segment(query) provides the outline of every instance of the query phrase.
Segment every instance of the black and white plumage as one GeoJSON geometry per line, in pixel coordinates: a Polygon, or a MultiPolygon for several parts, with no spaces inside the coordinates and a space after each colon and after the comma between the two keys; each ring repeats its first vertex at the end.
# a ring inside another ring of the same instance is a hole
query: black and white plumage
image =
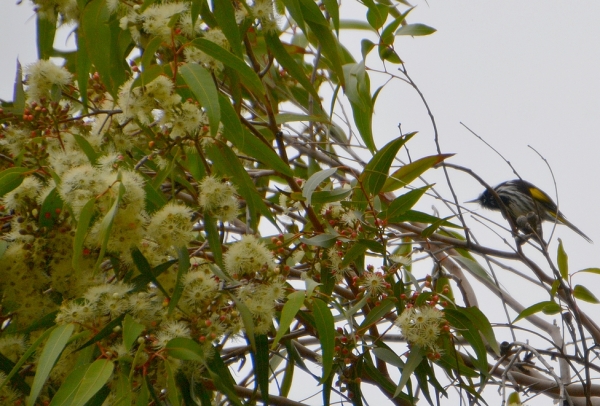
{"type": "MultiPolygon", "coordinates": [[[[593,241],[568,220],[558,209],[557,205],[546,193],[529,182],[520,179],[516,179],[501,183],[494,188],[505,207],[508,215],[512,218],[513,222],[518,225],[523,224],[518,219],[523,216],[526,217],[532,213],[537,216],[540,222],[544,221],[555,222],[565,225],[570,228],[589,242],[593,241]]],[[[472,201],[478,203],[483,207],[492,210],[501,211],[499,203],[490,191],[486,189],[478,198],[472,201]]]]}

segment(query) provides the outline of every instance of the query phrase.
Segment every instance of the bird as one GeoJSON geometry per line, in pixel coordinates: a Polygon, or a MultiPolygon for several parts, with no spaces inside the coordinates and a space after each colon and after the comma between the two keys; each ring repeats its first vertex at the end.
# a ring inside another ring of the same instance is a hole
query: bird
{"type": "MultiPolygon", "coordinates": [[[[493,188],[501,200],[506,209],[507,213],[520,230],[530,234],[535,234],[541,238],[541,228],[538,224],[544,221],[555,222],[565,225],[592,244],[592,240],[573,224],[567,220],[565,216],[559,211],[555,202],[543,191],[531,183],[521,179],[514,179],[502,183],[493,188]]],[[[486,189],[479,197],[471,201],[478,203],[484,208],[498,211],[502,211],[498,202],[490,190],[486,189]]]]}

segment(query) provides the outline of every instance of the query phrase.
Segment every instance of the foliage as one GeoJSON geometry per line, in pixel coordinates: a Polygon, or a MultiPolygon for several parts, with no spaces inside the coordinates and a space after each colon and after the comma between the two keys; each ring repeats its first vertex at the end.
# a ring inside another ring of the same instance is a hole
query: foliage
{"type": "Polygon", "coordinates": [[[371,64],[383,64],[380,74],[415,86],[395,49],[396,37],[430,35],[434,28],[407,21],[411,8],[404,1],[371,0],[353,4],[366,15],[361,22],[342,19],[339,2],[306,0],[56,1],[37,1],[39,61],[17,73],[14,100],[3,105],[0,114],[0,188],[1,206],[0,277],[2,330],[0,334],[0,399],[3,404],[118,405],[303,404],[305,380],[311,379],[327,405],[336,396],[359,406],[377,390],[400,406],[414,404],[420,397],[432,404],[455,388],[459,395],[483,403],[484,386],[495,384],[566,399],[589,396],[599,389],[569,383],[569,366],[578,373],[581,361],[585,372],[577,377],[590,383],[588,335],[598,342],[600,330],[576,305],[576,299],[597,303],[594,293],[581,285],[571,286],[565,249],[561,243],[556,267],[542,245],[551,277],[523,253],[523,236],[516,238],[513,252],[477,245],[465,224],[457,199],[447,205],[453,214],[446,218],[416,210],[415,205],[437,192],[432,184],[414,185],[423,175],[453,156],[440,151],[404,164],[397,157],[418,134],[401,134],[378,148],[372,129],[378,93],[370,87],[371,64]],[[536,327],[549,332],[553,356],[560,360],[560,378],[536,348],[516,340],[499,347],[489,318],[477,307],[477,295],[461,270],[465,270],[536,327]],[[534,272],[550,299],[525,309],[499,288],[475,257],[497,264],[514,259],[534,272]],[[72,53],[52,48],[57,27],[73,24],[77,47],[72,53]],[[359,28],[379,40],[362,39],[360,60],[345,48],[342,38],[350,28],[359,28]],[[538,315],[563,312],[575,349],[569,354],[560,331],[538,315]],[[527,372],[538,358],[546,375],[527,372]],[[63,58],[64,66],[58,67],[49,57],[63,58]],[[434,266],[427,275],[426,259],[434,266]]]}

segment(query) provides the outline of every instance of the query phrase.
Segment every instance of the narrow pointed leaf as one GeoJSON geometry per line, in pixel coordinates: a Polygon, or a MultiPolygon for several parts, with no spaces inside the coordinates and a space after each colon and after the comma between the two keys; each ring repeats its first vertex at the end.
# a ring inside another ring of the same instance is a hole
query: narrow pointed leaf
{"type": "Polygon", "coordinates": [[[321,383],[324,383],[328,378],[331,372],[333,364],[335,337],[335,328],[333,315],[325,302],[316,298],[313,301],[313,313],[317,330],[319,334],[319,340],[321,344],[321,351],[323,371],[322,374],[321,383]]]}
{"type": "Polygon", "coordinates": [[[59,214],[62,210],[63,206],[63,202],[58,193],[57,189],[55,188],[50,191],[50,192],[45,198],[40,210],[39,221],[39,227],[46,227],[49,229],[53,226],[59,214]]]}
{"type": "Polygon", "coordinates": [[[560,274],[563,279],[567,280],[569,274],[568,269],[568,256],[565,250],[561,239],[558,239],[559,245],[557,251],[557,263],[560,274]]]}
{"type": "Polygon", "coordinates": [[[44,17],[38,14],[36,19],[37,27],[37,35],[38,59],[49,59],[54,53],[54,48],[53,46],[55,37],[56,29],[56,22],[44,17]]]}
{"type": "Polygon", "coordinates": [[[141,324],[136,322],[130,314],[126,314],[123,323],[123,343],[127,351],[130,351],[140,335],[145,329],[145,326],[141,324]]]}
{"type": "Polygon", "coordinates": [[[177,359],[189,361],[195,361],[204,362],[205,358],[202,348],[197,342],[189,338],[183,337],[177,337],[170,340],[167,344],[165,348],[169,356],[177,359]]]}
{"type": "Polygon", "coordinates": [[[72,265],[75,272],[81,272],[81,263],[83,255],[83,248],[85,240],[85,237],[89,228],[92,217],[94,213],[95,198],[91,198],[83,207],[79,215],[75,237],[73,241],[73,254],[72,265]]]}
{"type": "Polygon", "coordinates": [[[394,171],[386,181],[384,187],[382,188],[382,192],[391,192],[409,184],[427,170],[455,154],[442,154],[422,158],[405,165],[394,171]]]}
{"type": "Polygon", "coordinates": [[[212,76],[207,69],[197,64],[191,63],[187,63],[179,68],[179,72],[193,93],[204,109],[208,117],[210,127],[211,135],[215,136],[218,130],[220,119],[219,93],[218,92],[212,76]]]}
{"type": "Polygon", "coordinates": [[[265,335],[255,336],[256,348],[256,352],[251,353],[257,382],[261,397],[265,405],[269,403],[269,377],[270,371],[269,356],[268,337],[265,335]]]}
{"type": "Polygon", "coordinates": [[[289,74],[293,79],[297,80],[300,85],[313,96],[314,100],[319,100],[319,96],[313,85],[310,81],[307,75],[302,68],[288,52],[275,32],[269,31],[265,33],[265,41],[268,47],[268,50],[274,55],[276,60],[289,74]]]}
{"type": "Polygon", "coordinates": [[[585,286],[581,285],[576,285],[573,290],[573,296],[578,299],[591,303],[596,304],[600,303],[600,302],[596,296],[588,289],[585,286]]]}
{"type": "Polygon", "coordinates": [[[302,195],[306,200],[308,205],[312,204],[311,203],[311,198],[313,193],[320,184],[324,181],[330,178],[338,170],[335,168],[329,168],[324,170],[314,173],[306,182],[303,187],[302,195]]]}
{"type": "Polygon", "coordinates": [[[40,356],[36,373],[32,385],[30,395],[27,401],[28,406],[34,405],[49,375],[51,370],[62,353],[68,342],[74,330],[74,325],[70,324],[60,326],[53,330],[40,356]]]}
{"type": "Polygon", "coordinates": [[[79,387],[75,394],[72,404],[75,406],[84,405],[107,383],[113,372],[114,368],[114,364],[109,360],[104,359],[100,359],[93,362],[84,374],[79,387]]]}
{"type": "Polygon", "coordinates": [[[239,74],[243,84],[245,86],[255,93],[261,96],[265,94],[265,90],[261,80],[255,72],[240,58],[216,44],[203,38],[197,38],[190,43],[192,45],[231,68],[239,74]]]}
{"type": "Polygon", "coordinates": [[[237,57],[242,58],[243,53],[239,28],[237,22],[236,24],[235,10],[232,3],[228,1],[213,1],[213,13],[222,31],[229,43],[233,52],[237,57]]]}
{"type": "Polygon", "coordinates": [[[369,313],[362,322],[360,326],[361,329],[365,329],[369,327],[373,324],[378,322],[387,314],[395,308],[395,303],[390,299],[384,299],[380,304],[371,309],[369,313]]]}
{"type": "Polygon", "coordinates": [[[224,95],[219,95],[219,100],[224,128],[223,135],[237,148],[245,154],[257,160],[267,167],[290,177],[294,175],[292,170],[273,149],[272,147],[266,144],[241,126],[240,121],[230,101],[224,95]]]}
{"type": "Polygon", "coordinates": [[[190,260],[188,252],[186,246],[176,247],[178,256],[178,271],[175,285],[173,293],[169,302],[169,315],[171,315],[175,309],[183,293],[184,286],[183,279],[189,270],[191,265],[190,264],[190,260]]]}
{"type": "Polygon", "coordinates": [[[414,24],[407,24],[399,28],[395,33],[395,35],[423,36],[432,34],[437,31],[433,28],[423,24],[416,23],[414,24]]]}
{"type": "MultiPolygon", "coordinates": [[[[21,370],[21,368],[29,358],[35,353],[37,349],[55,329],[56,325],[49,328],[42,333],[36,340],[25,352],[17,362],[12,369],[6,376],[6,377],[2,383],[0,383],[0,390],[7,384],[11,382],[12,378],[21,370]]],[[[41,365],[38,360],[38,369],[41,365]]],[[[33,392],[30,388],[30,397],[33,392]]],[[[35,382],[35,376],[34,378],[34,384],[35,382]]]]}
{"type": "Polygon", "coordinates": [[[397,397],[405,386],[415,370],[424,358],[423,350],[417,346],[413,346],[411,349],[406,362],[402,371],[400,380],[393,397],[397,397]]]}
{"type": "Polygon", "coordinates": [[[423,195],[431,186],[426,186],[421,188],[412,190],[403,195],[398,197],[392,201],[386,213],[386,219],[390,222],[394,222],[398,221],[398,218],[403,215],[415,205],[420,199],[423,195]]]}
{"type": "Polygon", "coordinates": [[[528,307],[520,312],[518,316],[513,320],[513,324],[514,323],[531,315],[532,315],[541,311],[547,314],[548,310],[557,312],[561,310],[561,307],[556,302],[550,301],[543,301],[528,307]]]}
{"type": "Polygon", "coordinates": [[[279,341],[287,331],[289,327],[294,319],[298,311],[302,307],[305,297],[305,291],[297,291],[292,293],[287,296],[287,301],[284,306],[281,312],[281,316],[279,320],[279,325],[277,333],[275,337],[271,346],[273,350],[277,347],[279,341]]]}
{"type": "Polygon", "coordinates": [[[13,168],[10,168],[0,172],[0,197],[4,196],[7,193],[17,188],[23,181],[25,176],[24,173],[31,170],[28,168],[17,167],[13,168]]]}
{"type": "Polygon", "coordinates": [[[413,137],[416,133],[412,133],[391,141],[376,153],[366,166],[361,177],[362,184],[367,194],[376,195],[381,191],[388,177],[389,170],[399,150],[409,139],[413,137]]]}

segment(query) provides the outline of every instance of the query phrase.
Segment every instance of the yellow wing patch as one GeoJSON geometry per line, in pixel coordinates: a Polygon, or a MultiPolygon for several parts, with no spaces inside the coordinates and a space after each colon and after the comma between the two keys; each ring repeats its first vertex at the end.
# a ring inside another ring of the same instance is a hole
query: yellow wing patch
{"type": "Polygon", "coordinates": [[[539,189],[535,187],[531,187],[530,186],[529,191],[533,199],[544,202],[549,202],[553,201],[548,197],[548,195],[539,189]]]}

